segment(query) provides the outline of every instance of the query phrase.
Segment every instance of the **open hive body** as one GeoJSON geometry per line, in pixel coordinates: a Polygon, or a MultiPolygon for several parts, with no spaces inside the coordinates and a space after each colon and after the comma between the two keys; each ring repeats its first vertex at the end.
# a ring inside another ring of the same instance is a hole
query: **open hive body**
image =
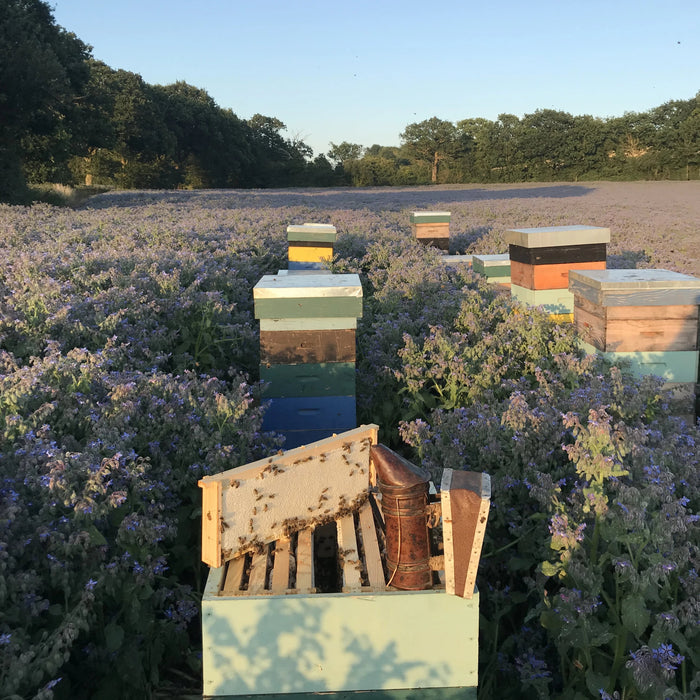
{"type": "Polygon", "coordinates": [[[540,306],[558,321],[573,321],[574,298],[569,289],[569,271],[584,269],[606,269],[606,246],[610,239],[610,230],[606,228],[578,225],[571,226],[513,229],[505,232],[505,239],[509,246],[512,296],[528,306],[540,306]]]}
{"type": "MultiPolygon", "coordinates": [[[[458,555],[439,557],[432,590],[404,591],[388,589],[381,502],[375,498],[373,467],[366,446],[376,443],[377,426],[362,427],[279,455],[271,462],[266,460],[203,479],[203,549],[211,567],[202,605],[204,697],[241,697],[274,694],[301,698],[316,692],[338,693],[345,698],[354,691],[364,691],[362,698],[409,698],[411,689],[420,689],[424,698],[476,698],[478,655],[478,595],[473,584],[478,556],[470,569],[458,555]],[[262,493],[282,492],[284,475],[297,476],[296,499],[275,500],[274,520],[271,505],[262,515],[255,504],[272,502],[262,493]],[[250,524],[252,508],[256,508],[252,530],[250,524]],[[457,595],[446,595],[446,583],[457,595]],[[206,525],[226,523],[223,528],[206,525]]],[[[460,499],[455,495],[449,510],[457,517],[460,499]]],[[[485,498],[479,504],[483,537],[485,498]]],[[[473,548],[480,535],[468,541],[473,548]]]]}

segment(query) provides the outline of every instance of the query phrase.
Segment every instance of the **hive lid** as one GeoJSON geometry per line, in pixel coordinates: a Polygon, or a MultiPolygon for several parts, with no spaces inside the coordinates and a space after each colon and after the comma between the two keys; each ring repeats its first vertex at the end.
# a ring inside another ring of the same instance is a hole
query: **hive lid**
{"type": "Polygon", "coordinates": [[[564,246],[603,243],[610,243],[610,228],[579,225],[527,228],[513,229],[505,231],[504,236],[506,244],[529,248],[564,246]]]}
{"type": "Polygon", "coordinates": [[[253,288],[253,296],[255,300],[266,299],[300,298],[319,297],[362,297],[362,288],[359,275],[355,273],[335,274],[330,273],[309,275],[303,274],[288,274],[264,275],[253,288]]]}
{"type": "Polygon", "coordinates": [[[649,306],[672,305],[700,305],[700,279],[689,275],[663,269],[608,269],[606,270],[569,270],[569,287],[570,291],[587,299],[593,303],[605,306],[649,306]]]}

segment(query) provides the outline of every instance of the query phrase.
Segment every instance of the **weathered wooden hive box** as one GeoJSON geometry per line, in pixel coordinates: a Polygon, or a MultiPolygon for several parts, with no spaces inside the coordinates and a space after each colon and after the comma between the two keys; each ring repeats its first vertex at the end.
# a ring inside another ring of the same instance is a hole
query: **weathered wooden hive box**
{"type": "Polygon", "coordinates": [[[687,401],[687,413],[694,409],[696,385],[698,380],[698,306],[700,302],[700,278],[662,269],[575,271],[570,272],[569,288],[574,296],[574,320],[583,348],[591,354],[598,353],[613,361],[620,359],[629,360],[635,373],[639,375],[652,374],[662,377],[687,401]]]}
{"type": "Polygon", "coordinates": [[[488,282],[492,284],[498,284],[510,286],[511,280],[511,268],[510,257],[508,253],[504,254],[473,255],[472,266],[474,271],[486,277],[488,282]]]}
{"type": "Polygon", "coordinates": [[[288,264],[289,270],[312,270],[325,269],[333,257],[333,250],[337,235],[336,228],[331,224],[305,223],[300,225],[289,225],[287,229],[288,251],[288,264]]]}
{"type": "Polygon", "coordinates": [[[584,269],[606,269],[606,246],[610,239],[609,228],[573,225],[571,226],[513,229],[505,232],[505,239],[508,244],[511,269],[511,292],[514,297],[529,306],[540,306],[560,320],[573,320],[573,297],[568,288],[569,271],[584,269]]]}
{"type": "Polygon", "coordinates": [[[436,560],[443,569],[431,590],[399,591],[387,587],[386,544],[380,500],[375,500],[374,467],[369,455],[377,439],[377,426],[369,425],[202,480],[202,557],[211,567],[202,603],[204,698],[280,695],[303,699],[322,692],[345,699],[362,690],[361,698],[410,698],[409,689],[422,689],[420,698],[476,698],[478,651],[478,597],[474,582],[488,509],[487,476],[445,471],[442,504],[445,553],[436,560]],[[462,528],[465,504],[472,507],[471,527],[462,528]],[[463,490],[467,480],[476,480],[476,492],[463,490]],[[454,546],[455,539],[463,546],[457,551],[454,546]]]}
{"type": "Polygon", "coordinates": [[[288,448],[309,443],[338,432],[350,429],[356,425],[355,370],[355,337],[357,320],[362,314],[362,287],[357,274],[336,274],[320,271],[286,274],[264,275],[253,289],[255,315],[260,321],[260,379],[267,383],[263,396],[272,402],[265,415],[264,429],[278,431],[286,436],[288,448]]]}
{"type": "Polygon", "coordinates": [[[423,244],[432,246],[444,251],[449,251],[449,242],[451,213],[446,211],[427,211],[423,212],[411,212],[410,219],[413,234],[415,238],[423,244]]]}

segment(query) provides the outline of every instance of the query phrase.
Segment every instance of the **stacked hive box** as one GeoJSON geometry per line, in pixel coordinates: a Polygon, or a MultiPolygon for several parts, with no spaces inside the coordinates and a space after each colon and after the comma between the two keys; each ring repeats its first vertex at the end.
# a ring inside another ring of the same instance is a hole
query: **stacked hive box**
{"type": "Polygon", "coordinates": [[[354,427],[356,423],[355,390],[355,332],[357,320],[362,315],[362,290],[358,274],[332,274],[319,272],[315,274],[288,274],[266,275],[253,287],[255,317],[260,319],[260,379],[269,383],[264,393],[272,402],[265,415],[264,428],[285,434],[287,448],[309,443],[354,427]]]}
{"type": "Polygon", "coordinates": [[[288,251],[288,270],[320,270],[326,268],[326,263],[333,258],[333,245],[336,240],[336,228],[328,224],[305,223],[301,225],[291,225],[287,227],[288,251]]]}
{"type": "Polygon", "coordinates": [[[530,228],[507,230],[504,238],[508,244],[511,268],[511,295],[529,306],[541,306],[558,321],[573,321],[574,301],[568,283],[570,270],[591,269],[604,270],[606,266],[606,245],[610,240],[610,232],[608,228],[576,225],[572,226],[530,228]]]}
{"type": "Polygon", "coordinates": [[[443,211],[436,211],[434,212],[413,212],[410,217],[413,234],[422,244],[432,246],[444,251],[449,251],[449,229],[451,213],[443,211]]]}
{"type": "Polygon", "coordinates": [[[573,294],[575,322],[583,348],[591,354],[600,353],[612,361],[623,359],[630,361],[636,375],[654,374],[664,378],[679,398],[679,413],[695,413],[695,392],[698,379],[698,306],[700,302],[700,279],[675,272],[657,269],[570,271],[569,288],[573,294]]]}
{"type": "Polygon", "coordinates": [[[511,280],[511,266],[509,254],[496,254],[492,255],[473,255],[472,267],[474,271],[486,277],[488,282],[492,284],[497,284],[510,286],[511,280]]]}

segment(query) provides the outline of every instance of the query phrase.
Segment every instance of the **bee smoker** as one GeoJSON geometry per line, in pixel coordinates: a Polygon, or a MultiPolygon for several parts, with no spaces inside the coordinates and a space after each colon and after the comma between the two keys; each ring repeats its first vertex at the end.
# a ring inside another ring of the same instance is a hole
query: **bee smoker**
{"type": "Polygon", "coordinates": [[[432,575],[430,567],[430,552],[427,519],[428,490],[430,477],[429,472],[412,464],[385,446],[379,444],[371,446],[370,453],[377,475],[377,483],[381,496],[382,511],[385,522],[386,558],[389,579],[387,585],[404,590],[424,590],[432,587],[432,575]]]}

